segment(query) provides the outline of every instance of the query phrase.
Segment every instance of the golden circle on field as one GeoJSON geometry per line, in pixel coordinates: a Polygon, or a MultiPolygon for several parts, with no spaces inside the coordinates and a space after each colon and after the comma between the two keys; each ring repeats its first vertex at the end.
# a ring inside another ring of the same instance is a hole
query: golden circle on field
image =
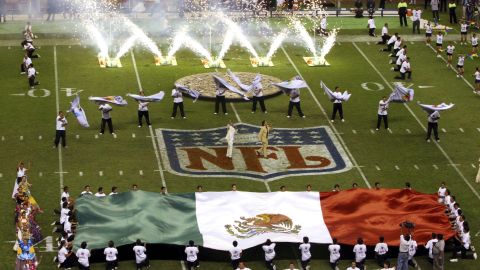
{"type": "MultiPolygon", "coordinates": [[[[216,72],[204,73],[196,74],[184,77],[176,81],[175,84],[179,84],[198,91],[201,93],[200,99],[209,100],[214,100],[215,98],[216,86],[212,75],[218,76],[224,79],[233,86],[240,90],[238,86],[226,73],[216,72]]],[[[278,78],[269,75],[261,74],[264,98],[268,98],[276,96],[283,92],[275,86],[271,84],[278,83],[282,81],[278,78]]],[[[241,72],[235,72],[243,84],[249,85],[259,73],[241,72]]],[[[226,91],[225,98],[226,96],[227,101],[246,101],[239,95],[230,91],[226,91]]],[[[253,93],[246,95],[250,98],[253,93]]]]}

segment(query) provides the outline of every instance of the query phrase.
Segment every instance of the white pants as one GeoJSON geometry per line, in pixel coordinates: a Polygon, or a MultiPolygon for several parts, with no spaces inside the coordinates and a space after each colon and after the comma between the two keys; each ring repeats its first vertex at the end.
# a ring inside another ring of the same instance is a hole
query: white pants
{"type": "Polygon", "coordinates": [[[226,156],[231,158],[232,157],[233,147],[233,139],[232,141],[228,141],[227,152],[226,156]]]}

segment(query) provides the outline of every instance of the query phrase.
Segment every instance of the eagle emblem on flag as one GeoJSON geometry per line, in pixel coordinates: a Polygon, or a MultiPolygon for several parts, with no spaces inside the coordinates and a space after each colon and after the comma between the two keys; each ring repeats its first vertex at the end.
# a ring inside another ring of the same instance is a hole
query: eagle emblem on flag
{"type": "Polygon", "coordinates": [[[285,215],[281,214],[259,214],[254,217],[240,217],[239,220],[234,221],[235,224],[231,225],[229,224],[225,225],[225,228],[230,235],[243,239],[250,238],[254,236],[266,233],[275,233],[294,234],[298,234],[301,229],[301,225],[295,225],[291,218],[285,215]]]}

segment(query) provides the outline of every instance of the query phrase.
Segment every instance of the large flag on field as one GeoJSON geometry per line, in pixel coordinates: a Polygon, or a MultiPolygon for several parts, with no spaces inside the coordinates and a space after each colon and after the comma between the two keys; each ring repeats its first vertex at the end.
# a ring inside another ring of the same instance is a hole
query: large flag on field
{"type": "Polygon", "coordinates": [[[325,93],[329,98],[329,100],[333,102],[333,101],[337,100],[348,101],[351,96],[351,94],[346,91],[342,92],[344,93],[338,92],[334,92],[331,90],[321,81],[321,83],[320,84],[325,93]]]}
{"type": "Polygon", "coordinates": [[[136,101],[147,102],[157,102],[161,101],[164,97],[165,93],[162,91],[161,91],[157,93],[149,96],[145,96],[133,94],[127,94],[127,96],[128,96],[136,100],[136,101]]]}
{"type": "Polygon", "coordinates": [[[71,107],[69,111],[70,112],[77,118],[77,120],[82,127],[88,128],[90,126],[89,125],[85,112],[81,106],[80,105],[80,96],[77,95],[71,103],[71,107]]]}
{"type": "Polygon", "coordinates": [[[176,89],[181,92],[185,94],[187,94],[191,96],[194,100],[195,103],[200,96],[201,95],[199,91],[192,89],[189,88],[183,85],[177,84],[175,84],[176,89]]]}
{"type": "Polygon", "coordinates": [[[454,104],[452,103],[448,104],[444,103],[442,103],[438,105],[430,105],[418,103],[419,106],[425,111],[429,114],[433,113],[435,111],[442,111],[450,109],[454,107],[454,104]]]}
{"type": "Polygon", "coordinates": [[[235,93],[243,98],[243,99],[248,100],[249,100],[247,96],[241,91],[232,85],[227,82],[227,81],[220,77],[215,75],[212,75],[217,86],[217,87],[229,90],[230,91],[235,93]]]}
{"type": "Polygon", "coordinates": [[[305,81],[300,78],[297,78],[297,77],[292,80],[288,81],[284,81],[279,83],[272,84],[276,86],[281,90],[287,95],[289,95],[292,90],[295,89],[307,88],[308,86],[305,81]]]}
{"type": "Polygon", "coordinates": [[[125,106],[128,104],[126,100],[121,96],[107,96],[105,97],[89,97],[89,100],[98,103],[109,103],[115,105],[121,106],[125,106]]]}
{"type": "Polygon", "coordinates": [[[412,101],[414,96],[414,90],[409,88],[407,88],[400,84],[396,84],[395,88],[391,95],[389,97],[388,102],[404,103],[412,101]]]}
{"type": "Polygon", "coordinates": [[[358,237],[363,237],[367,245],[373,245],[377,242],[379,234],[385,236],[385,240],[392,246],[399,246],[399,224],[405,221],[415,222],[416,226],[415,237],[419,244],[423,244],[429,240],[432,232],[443,233],[447,239],[454,235],[448,218],[444,213],[444,206],[437,202],[437,195],[424,194],[409,190],[397,189],[353,189],[337,192],[284,192],[260,193],[233,191],[174,194],[163,195],[156,193],[141,191],[132,191],[102,198],[87,195],[76,200],[77,215],[79,223],[75,239],[75,246],[86,240],[92,249],[104,248],[108,241],[114,239],[118,246],[130,244],[139,238],[154,243],[184,245],[190,240],[194,240],[196,244],[216,250],[229,250],[233,240],[237,240],[241,248],[245,249],[259,245],[270,239],[275,242],[300,242],[304,236],[308,236],[313,243],[331,243],[333,237],[337,238],[339,243],[353,245],[358,237]]]}

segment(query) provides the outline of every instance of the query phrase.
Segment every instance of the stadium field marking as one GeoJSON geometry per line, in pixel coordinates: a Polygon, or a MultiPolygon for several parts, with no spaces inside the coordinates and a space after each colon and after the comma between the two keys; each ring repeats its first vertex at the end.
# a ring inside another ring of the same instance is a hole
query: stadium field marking
{"type": "Polygon", "coordinates": [[[400,167],[397,165],[395,165],[395,169],[398,170],[400,170],[400,167]]]}
{"type": "Polygon", "coordinates": [[[99,176],[103,176],[103,171],[100,171],[98,172],[99,176]]]}
{"type": "Polygon", "coordinates": [[[419,170],[419,168],[417,164],[415,164],[414,167],[416,170],[419,170]]]}
{"type": "MultiPolygon", "coordinates": [[[[480,132],[480,128],[477,128],[477,131],[480,132]]],[[[3,137],[2,136],[2,138],[3,138],[3,137]]]]}
{"type": "Polygon", "coordinates": [[[459,128],[460,132],[464,133],[464,132],[463,128],[459,128]]]}
{"type": "Polygon", "coordinates": [[[96,139],[100,138],[99,137],[98,134],[95,134],[94,137],[96,139]]]}
{"type": "Polygon", "coordinates": [[[473,164],[471,164],[472,168],[476,168],[475,164],[471,163],[473,164]]]}
{"type": "Polygon", "coordinates": [[[2,141],[5,141],[5,137],[3,135],[1,138],[2,141]]]}
{"type": "Polygon", "coordinates": [[[22,134],[19,138],[22,142],[24,138],[22,134]]]}
{"type": "MultiPolygon", "coordinates": [[[[462,80],[473,90],[475,89],[472,84],[465,79],[464,76],[461,76],[462,80]]],[[[426,45],[433,51],[436,52],[436,49],[434,48],[429,44],[426,45]]],[[[451,65],[450,64],[450,69],[456,73],[457,72],[453,66],[451,65]]],[[[441,55],[440,60],[441,58],[444,63],[447,63],[447,60],[442,56],[441,55]]]]}
{"type": "Polygon", "coordinates": [[[38,174],[40,178],[41,177],[43,176],[43,172],[39,172],[38,174]]]}
{"type": "MultiPolygon", "coordinates": [[[[149,132],[151,137],[151,141],[154,149],[155,156],[160,177],[162,182],[162,186],[167,187],[165,178],[161,162],[160,151],[156,141],[152,126],[150,124],[149,128],[149,132]]],[[[130,51],[130,52],[135,73],[139,90],[143,91],[143,89],[140,78],[135,58],[133,51],[130,51]]],[[[140,175],[143,175],[143,171],[141,170],[139,171],[140,175]]],[[[167,188],[167,192],[168,194],[168,190],[167,188]]]]}
{"type": "Polygon", "coordinates": [[[135,133],[132,133],[132,138],[136,138],[136,137],[135,133]]]}
{"type": "Polygon", "coordinates": [[[369,45],[370,45],[370,42],[367,41],[366,44],[369,45]]]}
{"type": "Polygon", "coordinates": [[[75,136],[76,139],[79,139],[80,137],[79,133],[78,135],[77,133],[75,136]]]}
{"type": "Polygon", "coordinates": [[[372,129],[370,129],[370,133],[373,134],[375,134],[375,131],[372,129]]]}
{"type": "Polygon", "coordinates": [[[80,172],[78,173],[80,177],[83,176],[83,172],[82,171],[78,171],[80,172]]]}
{"type": "Polygon", "coordinates": [[[446,133],[447,132],[445,128],[443,128],[441,129],[443,133],[446,133]]]}
{"type": "Polygon", "coordinates": [[[357,134],[357,131],[353,129],[352,132],[353,134],[357,134]]]}
{"type": "Polygon", "coordinates": [[[3,176],[2,172],[1,174],[0,172],[0,178],[4,177],[3,176]]]}
{"type": "MultiPolygon", "coordinates": [[[[383,75],[370,60],[365,54],[358,46],[355,42],[352,42],[352,44],[363,57],[390,88],[393,93],[394,89],[391,84],[389,84],[385,77],[383,75]]],[[[470,189],[475,196],[480,200],[480,195],[477,191],[458,168],[458,167],[455,166],[453,167],[457,173],[460,177],[470,189]]],[[[434,143],[436,146],[451,165],[455,163],[453,161],[443,148],[438,142],[434,141],[434,143]]],[[[426,133],[427,129],[426,128],[415,114],[411,109],[406,103],[403,103],[404,106],[416,120],[418,124],[422,127],[422,128],[426,133]]]]}
{"type": "Polygon", "coordinates": [[[437,170],[440,168],[435,164],[433,164],[433,168],[437,170]]]}
{"type": "Polygon", "coordinates": [[[123,175],[123,171],[121,170],[119,170],[118,173],[121,177],[123,175]]]}
{"type": "Polygon", "coordinates": [[[414,45],[414,42],[412,41],[409,42],[411,43],[409,44],[414,45]]]}
{"type": "Polygon", "coordinates": [[[341,42],[337,42],[336,44],[340,46],[341,46],[341,42]]]}
{"type": "MultiPolygon", "coordinates": [[[[350,158],[353,164],[357,169],[357,170],[368,188],[371,188],[371,185],[367,179],[362,169],[359,167],[357,162],[350,150],[341,136],[338,135],[337,137],[343,147],[344,147],[345,151],[350,158]]],[[[307,82],[307,88],[314,101],[317,105],[324,116],[326,118],[328,123],[334,132],[334,133],[338,133],[338,131],[335,126],[331,123],[327,114],[325,110],[317,98],[314,94],[311,88],[307,82]]],[[[283,46],[280,47],[292,66],[300,77],[306,82],[304,78],[295,64],[283,46]]]]}
{"type": "MultiPolygon", "coordinates": [[[[59,103],[59,87],[58,70],[57,57],[57,53],[56,46],[53,47],[54,59],[54,67],[55,87],[55,98],[56,112],[60,112],[59,103]]],[[[57,147],[58,153],[58,164],[59,178],[59,182],[60,194],[62,193],[64,184],[64,180],[62,151],[62,147],[57,147]]]]}
{"type": "Polygon", "coordinates": [[[393,131],[391,129],[387,129],[390,134],[393,134],[393,131]]]}
{"type": "Polygon", "coordinates": [[[240,123],[242,122],[238,113],[233,103],[230,102],[231,107],[239,123],[240,123]]]}
{"type": "Polygon", "coordinates": [[[38,137],[38,140],[42,140],[42,136],[40,134],[38,137]]]}
{"type": "Polygon", "coordinates": [[[408,129],[406,129],[406,132],[409,134],[411,134],[411,131],[408,129]]]}
{"type": "Polygon", "coordinates": [[[376,170],[380,171],[381,169],[378,165],[374,166],[376,167],[376,170]]]}
{"type": "Polygon", "coordinates": [[[139,175],[143,176],[144,172],[143,174],[143,170],[139,170],[139,175]]]}

